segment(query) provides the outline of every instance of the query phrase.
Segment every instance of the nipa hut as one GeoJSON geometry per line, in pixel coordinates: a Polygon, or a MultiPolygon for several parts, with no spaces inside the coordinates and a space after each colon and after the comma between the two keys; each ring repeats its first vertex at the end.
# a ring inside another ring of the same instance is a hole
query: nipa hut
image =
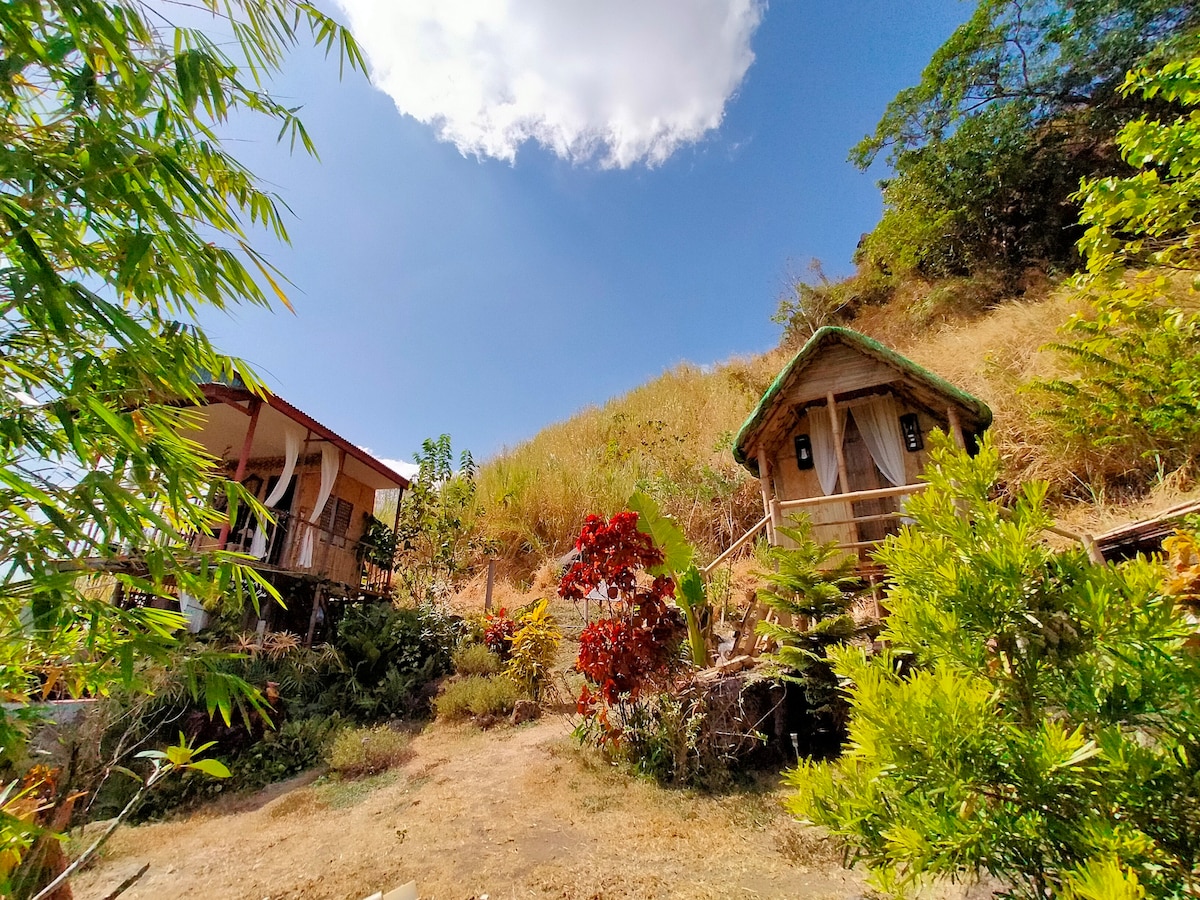
{"type": "Polygon", "coordinates": [[[780,373],[737,434],[734,458],[760,480],[765,517],[753,531],[765,528],[772,544],[784,542],[777,529],[799,512],[810,516],[814,538],[857,553],[867,569],[870,549],[899,528],[904,498],[924,488],[919,476],[928,462],[929,433],[937,428],[951,435],[958,445],[971,450],[992,421],[992,413],[985,403],[872,339],[843,327],[820,328],[780,373]]]}

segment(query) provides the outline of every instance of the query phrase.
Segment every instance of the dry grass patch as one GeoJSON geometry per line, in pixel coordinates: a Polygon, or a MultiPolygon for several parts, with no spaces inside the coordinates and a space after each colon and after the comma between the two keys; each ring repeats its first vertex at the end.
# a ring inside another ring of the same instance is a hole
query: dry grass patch
{"type": "Polygon", "coordinates": [[[487,676],[497,674],[503,666],[499,656],[482,644],[470,644],[456,649],[452,656],[452,663],[455,673],[462,676],[481,675],[487,676]]]}

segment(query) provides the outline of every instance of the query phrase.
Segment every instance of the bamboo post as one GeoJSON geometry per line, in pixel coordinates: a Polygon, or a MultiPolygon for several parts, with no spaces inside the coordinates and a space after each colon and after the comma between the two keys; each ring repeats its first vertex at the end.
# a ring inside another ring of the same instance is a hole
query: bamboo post
{"type": "Polygon", "coordinates": [[[485,613],[491,613],[493,606],[493,593],[496,562],[495,557],[489,557],[488,562],[486,588],[484,607],[485,613]]]}
{"type": "Polygon", "coordinates": [[[837,412],[835,394],[831,390],[826,397],[828,410],[838,466],[838,477],[841,493],[845,494],[850,493],[847,468],[843,448],[843,437],[841,425],[837,412]]]}
{"type": "Polygon", "coordinates": [[[957,409],[953,406],[948,406],[947,411],[947,418],[950,431],[956,446],[960,449],[966,449],[966,442],[959,415],[957,409]]]}
{"type": "Polygon", "coordinates": [[[771,544],[778,546],[779,544],[778,536],[779,530],[783,523],[781,508],[778,499],[772,498],[769,504],[770,516],[771,544]]]}
{"type": "Polygon", "coordinates": [[[763,503],[764,515],[768,517],[768,523],[767,527],[769,544],[776,545],[776,538],[771,505],[774,500],[774,490],[770,478],[769,464],[765,448],[759,447],[757,454],[759,473],[760,490],[763,503]]]}
{"type": "MultiPolygon", "coordinates": [[[[261,398],[251,398],[250,403],[250,418],[233,479],[235,483],[240,483],[245,476],[248,461],[262,404],[261,398]]],[[[218,540],[218,544],[220,551],[226,549],[233,521],[234,509],[231,508],[221,529],[218,540]]]]}

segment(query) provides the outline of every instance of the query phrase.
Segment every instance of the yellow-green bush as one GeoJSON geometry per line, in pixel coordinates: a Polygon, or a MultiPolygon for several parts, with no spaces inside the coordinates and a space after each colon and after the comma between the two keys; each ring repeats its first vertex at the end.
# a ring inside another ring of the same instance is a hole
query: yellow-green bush
{"type": "Polygon", "coordinates": [[[505,673],[532,697],[537,698],[547,682],[562,636],[553,616],[548,612],[548,600],[542,599],[516,618],[517,629],[513,635],[509,659],[505,667],[505,673]]]}
{"type": "Polygon", "coordinates": [[[327,760],[330,769],[348,777],[356,777],[379,773],[400,764],[408,758],[410,740],[409,736],[385,726],[346,729],[338,734],[331,745],[327,760]]]}
{"type": "Polygon", "coordinates": [[[465,676],[476,675],[494,675],[500,671],[502,664],[500,657],[482,643],[473,643],[461,647],[453,653],[452,658],[453,667],[456,674],[465,676]]]}
{"type": "Polygon", "coordinates": [[[493,676],[473,675],[448,682],[434,704],[437,717],[452,720],[474,717],[508,715],[522,694],[516,682],[506,676],[493,676]]]}

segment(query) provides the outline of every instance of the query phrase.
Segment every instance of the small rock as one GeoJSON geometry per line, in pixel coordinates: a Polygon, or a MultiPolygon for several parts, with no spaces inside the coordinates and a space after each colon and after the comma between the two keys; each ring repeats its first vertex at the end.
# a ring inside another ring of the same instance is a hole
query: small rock
{"type": "Polygon", "coordinates": [[[516,701],[511,717],[511,724],[515,726],[539,717],[541,711],[539,706],[535,701],[523,699],[516,701]]]}

